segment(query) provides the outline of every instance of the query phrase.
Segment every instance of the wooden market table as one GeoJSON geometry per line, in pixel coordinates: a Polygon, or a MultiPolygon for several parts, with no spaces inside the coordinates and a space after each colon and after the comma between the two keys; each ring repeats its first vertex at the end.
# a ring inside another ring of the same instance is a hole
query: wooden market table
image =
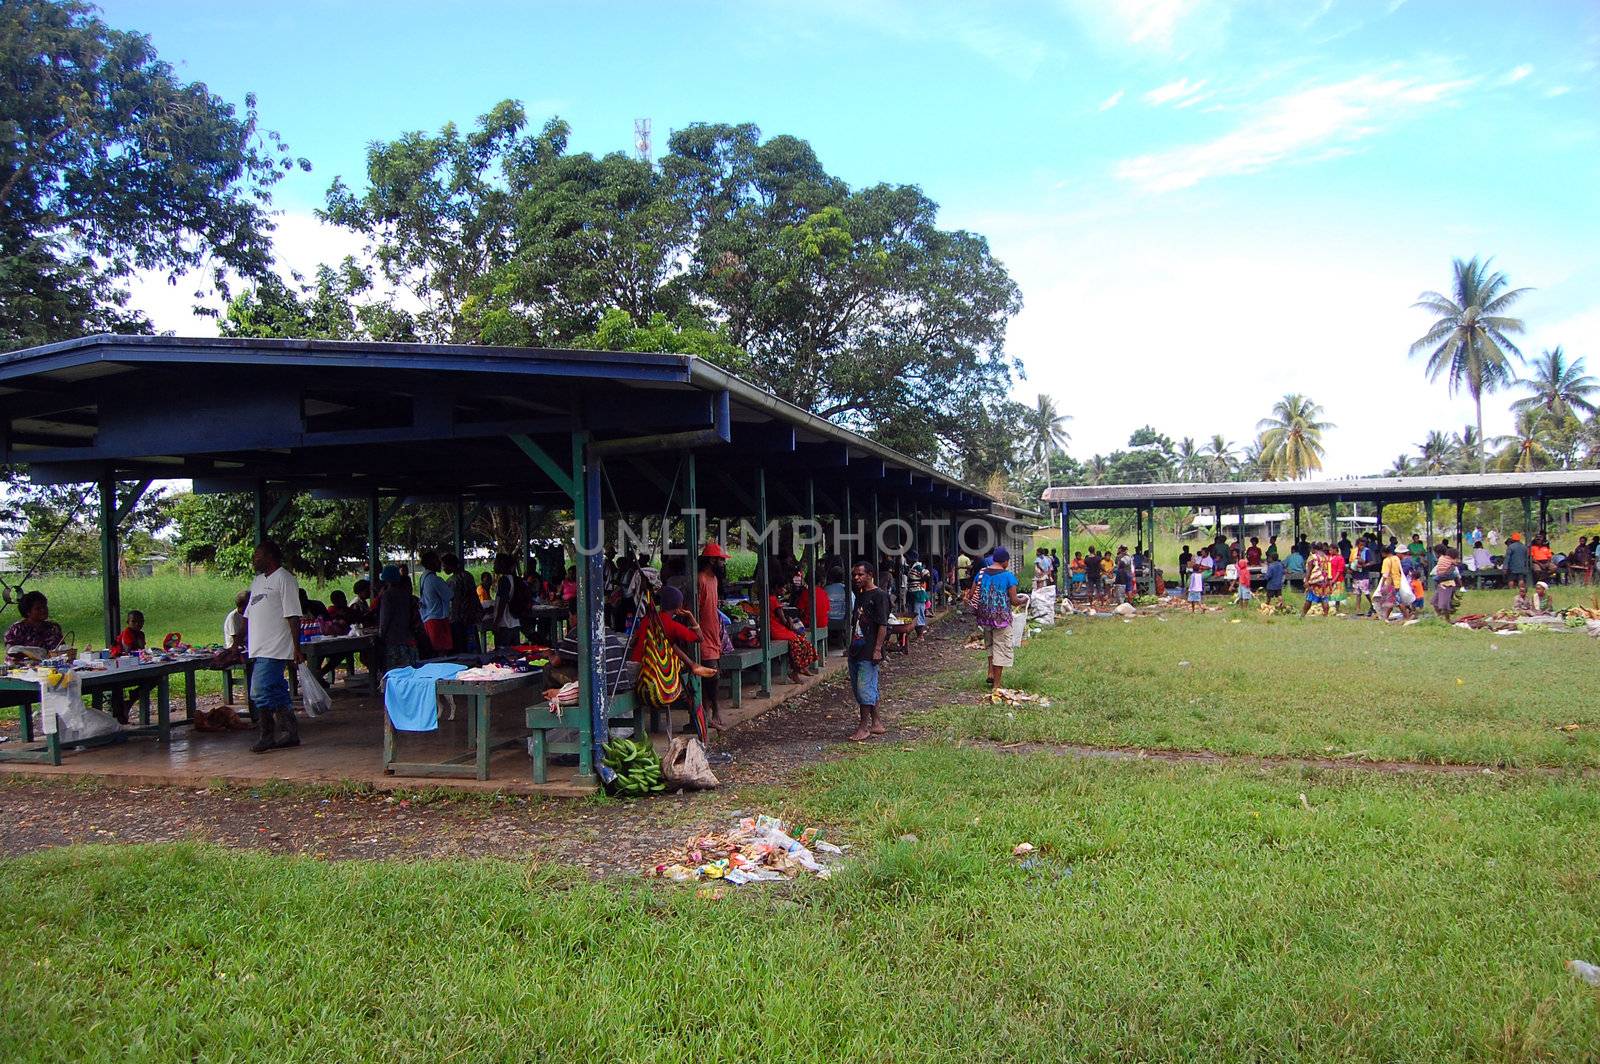
{"type": "Polygon", "coordinates": [[[376,640],[373,634],[353,633],[345,636],[321,636],[302,642],[300,647],[313,671],[331,691],[340,663],[346,666],[348,676],[353,679],[356,675],[362,653],[367,652],[366,672],[368,692],[375,697],[378,691],[378,674],[374,651],[376,640]]]}
{"type": "Polygon", "coordinates": [[[401,776],[471,777],[481,781],[489,779],[489,761],[492,751],[519,746],[526,742],[526,733],[495,743],[490,736],[490,702],[495,695],[525,692],[534,700],[539,700],[545,684],[544,669],[500,679],[480,681],[445,679],[435,681],[435,695],[465,696],[469,704],[466,720],[468,749],[462,753],[438,762],[396,761],[395,730],[386,708],[383,709],[384,734],[383,767],[387,774],[401,776]]]}
{"type": "MultiPolygon", "coordinates": [[[[139,707],[140,725],[64,744],[85,749],[120,742],[130,737],[154,735],[160,742],[169,742],[171,725],[171,676],[182,674],[184,681],[184,698],[187,714],[192,720],[197,705],[195,673],[211,667],[209,654],[169,661],[95,670],[80,670],[82,692],[92,696],[96,709],[109,700],[112,714],[119,717],[136,702],[139,707]],[[155,724],[151,722],[151,694],[155,695],[155,724]]],[[[0,748],[0,760],[62,764],[62,743],[58,732],[49,733],[36,744],[32,724],[32,706],[41,700],[38,681],[15,676],[0,676],[0,702],[19,706],[22,746],[0,748]]]]}

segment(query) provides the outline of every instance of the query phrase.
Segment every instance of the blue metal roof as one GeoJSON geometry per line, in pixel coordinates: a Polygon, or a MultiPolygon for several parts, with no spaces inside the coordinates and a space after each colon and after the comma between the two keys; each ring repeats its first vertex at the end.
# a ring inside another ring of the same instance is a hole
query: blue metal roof
{"type": "MultiPolygon", "coordinates": [[[[702,496],[725,513],[745,513],[747,475],[758,468],[815,477],[823,513],[836,508],[841,488],[848,484],[915,505],[990,512],[989,497],[928,465],[806,412],[700,359],[678,354],[334,341],[100,335],[0,355],[0,458],[29,464],[43,481],[85,481],[102,476],[190,478],[218,488],[257,482],[321,491],[534,499],[557,494],[556,486],[518,452],[509,436],[521,433],[559,450],[574,429],[589,430],[600,442],[660,436],[660,449],[606,464],[616,490],[648,511],[688,439],[702,459],[702,496]]],[[[777,501],[798,501],[779,476],[777,501]]]]}

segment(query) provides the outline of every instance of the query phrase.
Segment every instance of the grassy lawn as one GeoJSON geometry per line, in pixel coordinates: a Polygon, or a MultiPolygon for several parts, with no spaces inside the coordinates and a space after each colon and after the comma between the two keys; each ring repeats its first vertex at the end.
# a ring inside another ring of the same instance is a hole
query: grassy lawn
{"type": "Polygon", "coordinates": [[[713,901],[690,889],[602,883],[503,862],[323,863],[193,847],[63,849],[0,864],[0,1059],[112,1059],[434,1060],[579,1058],[642,1061],[1001,1059],[1593,1059],[1600,1042],[1600,998],[1561,968],[1567,958],[1600,956],[1600,794],[1576,781],[1418,780],[1186,766],[1108,765],[971,750],[884,750],[819,770],[813,787],[778,798],[793,813],[838,825],[861,855],[841,876],[783,891],[750,888],[713,901]],[[1024,870],[1010,852],[1023,839],[1040,848],[1039,866],[1024,870]]]}
{"type": "MultiPolygon", "coordinates": [[[[1005,683],[1050,696],[1051,707],[941,707],[927,716],[961,734],[1007,741],[1034,740],[1267,755],[1302,755],[1499,765],[1600,766],[1600,710],[1593,698],[1600,685],[1600,646],[1583,635],[1559,633],[1492,634],[1450,628],[1434,619],[1406,628],[1328,618],[1262,617],[1252,610],[1192,616],[1174,612],[1127,622],[1076,618],[1025,643],[1005,683]]],[[[1469,594],[1470,609],[1494,608],[1502,594],[1469,594]]],[[[977,692],[982,670],[976,657],[959,681],[977,692]]]]}

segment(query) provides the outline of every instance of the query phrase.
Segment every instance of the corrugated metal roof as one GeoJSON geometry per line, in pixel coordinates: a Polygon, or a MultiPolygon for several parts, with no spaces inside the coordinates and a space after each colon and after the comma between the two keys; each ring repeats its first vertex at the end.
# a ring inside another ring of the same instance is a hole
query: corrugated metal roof
{"type": "Polygon", "coordinates": [[[1206,483],[1175,483],[1055,487],[1047,488],[1041,498],[1047,503],[1087,508],[1129,508],[1143,505],[1180,506],[1282,502],[1310,505],[1339,501],[1405,502],[1428,499],[1475,500],[1522,497],[1565,498],[1600,496],[1600,470],[1573,470],[1524,473],[1498,473],[1408,477],[1378,477],[1315,481],[1269,481],[1206,483]]]}

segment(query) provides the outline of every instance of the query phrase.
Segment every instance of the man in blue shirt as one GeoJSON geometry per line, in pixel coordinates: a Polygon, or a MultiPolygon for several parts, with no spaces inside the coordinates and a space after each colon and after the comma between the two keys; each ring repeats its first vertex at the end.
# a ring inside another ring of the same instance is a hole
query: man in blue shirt
{"type": "Polygon", "coordinates": [[[454,647],[450,624],[451,588],[440,574],[440,556],[435,550],[426,550],[420,555],[424,571],[419,590],[419,607],[422,624],[433,656],[450,653],[454,647]]]}

